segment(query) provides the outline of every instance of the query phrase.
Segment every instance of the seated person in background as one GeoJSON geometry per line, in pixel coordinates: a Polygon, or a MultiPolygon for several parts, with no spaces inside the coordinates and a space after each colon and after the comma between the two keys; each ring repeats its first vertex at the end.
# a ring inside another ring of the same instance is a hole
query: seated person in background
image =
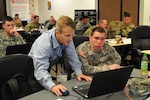
{"type": "MultiPolygon", "coordinates": [[[[129,33],[133,31],[132,30],[136,27],[135,26],[132,22],[132,17],[130,13],[126,12],[124,12],[124,18],[119,27],[120,27],[121,36],[124,37],[128,37],[129,33]]],[[[129,63],[126,59],[127,56],[130,50],[131,46],[126,46],[128,47],[125,47],[118,51],[120,53],[122,60],[122,64],[120,65],[128,65],[129,63]]]]}
{"type": "Polygon", "coordinates": [[[84,35],[90,36],[92,32],[93,29],[99,27],[103,28],[104,29],[106,34],[107,34],[107,28],[106,30],[107,26],[107,20],[104,18],[103,18],[99,20],[97,25],[92,26],[87,29],[83,34],[84,35]]]}
{"type": "Polygon", "coordinates": [[[89,22],[89,17],[87,16],[81,16],[83,17],[79,19],[81,20],[76,24],[76,30],[84,30],[88,29],[91,25],[89,22]]]}
{"type": "Polygon", "coordinates": [[[19,28],[20,27],[22,27],[23,26],[18,14],[15,14],[14,21],[14,25],[19,28]]]}
{"type": "Polygon", "coordinates": [[[50,16],[49,22],[45,25],[45,29],[48,30],[53,28],[54,26],[55,28],[56,22],[56,21],[53,16],[50,16]]]}
{"type": "Polygon", "coordinates": [[[25,31],[28,32],[38,31],[39,29],[40,24],[39,23],[39,16],[35,15],[33,21],[29,23],[25,26],[25,31]]]}
{"type": "Polygon", "coordinates": [[[27,20],[27,23],[29,23],[33,21],[34,19],[35,14],[33,13],[28,13],[32,15],[29,16],[31,16],[30,19],[27,20]]]}
{"type": "Polygon", "coordinates": [[[119,34],[120,34],[120,28],[117,26],[122,22],[120,21],[112,21],[108,24],[107,31],[107,38],[109,39],[117,37],[115,36],[119,34]],[[118,33],[118,31],[119,31],[119,32],[118,33]]]}
{"type": "Polygon", "coordinates": [[[121,36],[127,37],[130,31],[131,32],[135,27],[135,26],[132,22],[132,17],[130,13],[126,12],[124,12],[124,18],[122,23],[121,24],[123,25],[120,25],[121,29],[120,27],[121,31],[121,36]]]}
{"type": "Polygon", "coordinates": [[[4,57],[6,53],[6,50],[7,46],[19,45],[20,44],[25,44],[25,42],[22,37],[16,30],[15,28],[14,30],[14,25],[13,18],[9,16],[6,16],[2,18],[2,25],[3,29],[0,33],[0,57],[4,57]]]}
{"type": "MultiPolygon", "coordinates": [[[[113,38],[117,36],[115,35],[121,35],[123,37],[128,37],[129,33],[133,30],[135,26],[132,22],[132,19],[131,14],[127,13],[129,12],[124,12],[124,17],[123,21],[113,21],[109,23],[108,28],[108,36],[107,34],[108,38],[113,38]]],[[[130,50],[131,46],[125,46],[122,48],[118,48],[117,50],[121,56],[122,60],[121,66],[122,65],[128,65],[129,63],[126,59],[127,56],[130,50]]]]}
{"type": "Polygon", "coordinates": [[[34,70],[35,68],[34,74],[36,78],[43,87],[45,87],[47,90],[52,92],[58,96],[62,96],[61,91],[67,90],[65,89],[67,88],[59,84],[57,85],[54,83],[53,82],[51,76],[48,71],[49,68],[50,70],[52,66],[57,63],[62,56],[62,50],[64,50],[65,55],[67,58],[69,63],[72,67],[72,68],[75,72],[79,81],[81,81],[81,79],[84,79],[88,81],[91,81],[91,77],[82,74],[81,67],[81,62],[79,61],[72,39],[73,41],[73,37],[75,30],[75,24],[71,18],[67,16],[62,16],[57,20],[56,24],[56,28],[46,31],[34,42],[28,55],[33,58],[34,66],[34,70]]]}
{"type": "Polygon", "coordinates": [[[112,28],[108,29],[109,33],[108,31],[109,38],[115,37],[116,35],[120,35],[124,37],[128,37],[129,32],[131,32],[134,28],[135,26],[132,22],[132,18],[130,13],[126,12],[124,12],[124,16],[123,21],[119,21],[117,22],[116,20],[116,23],[113,23],[117,25],[112,25],[112,28]]]}
{"type": "Polygon", "coordinates": [[[91,35],[89,37],[89,41],[84,42],[77,47],[76,49],[80,62],[81,60],[82,66],[82,70],[84,74],[89,75],[94,74],[98,72],[104,71],[111,70],[115,69],[120,68],[121,58],[120,56],[115,49],[106,42],[105,41],[106,36],[105,35],[105,30],[102,28],[98,28],[100,27],[93,29],[91,35]]]}

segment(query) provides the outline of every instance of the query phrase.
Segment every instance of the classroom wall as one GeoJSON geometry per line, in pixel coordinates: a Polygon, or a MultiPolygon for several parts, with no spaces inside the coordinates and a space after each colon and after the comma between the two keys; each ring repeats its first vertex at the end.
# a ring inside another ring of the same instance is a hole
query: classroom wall
{"type": "MultiPolygon", "coordinates": [[[[57,20],[60,17],[58,16],[65,15],[70,16],[73,20],[74,18],[74,10],[79,9],[96,9],[97,3],[96,5],[97,0],[34,0],[35,15],[36,14],[40,16],[40,21],[41,23],[45,22],[45,20],[49,19],[49,17],[53,15],[57,20]],[[51,3],[51,10],[48,10],[48,6],[47,2],[50,1],[51,3]]],[[[8,0],[6,1],[7,9],[7,15],[11,16],[11,13],[10,0],[8,0]]],[[[31,18],[30,17],[30,13],[29,15],[27,19],[31,18]]],[[[27,12],[29,13],[31,12],[27,12]]]]}
{"type": "Polygon", "coordinates": [[[58,16],[65,15],[70,16],[73,20],[74,18],[74,10],[81,9],[96,9],[95,5],[95,1],[97,0],[50,0],[51,2],[51,10],[48,10],[47,1],[49,0],[38,0],[39,8],[40,21],[43,22],[47,19],[49,19],[49,16],[53,16],[52,15],[57,19],[60,17],[58,16]]]}
{"type": "Polygon", "coordinates": [[[140,0],[140,8],[139,21],[139,25],[150,25],[150,9],[149,11],[150,7],[149,4],[150,4],[150,0],[140,0]]]}
{"type": "MultiPolygon", "coordinates": [[[[40,22],[44,22],[47,19],[49,19],[49,16],[53,15],[56,19],[58,19],[60,15],[67,15],[74,19],[74,10],[79,9],[95,9],[99,8],[97,6],[97,0],[50,0],[48,1],[51,1],[51,10],[48,10],[47,2],[48,0],[34,0],[35,4],[35,13],[39,15],[40,17],[40,22]]],[[[139,16],[139,25],[150,25],[150,10],[149,10],[150,8],[149,3],[150,5],[150,0],[140,0],[140,6],[139,11],[140,9],[139,16]]],[[[11,15],[10,2],[10,0],[6,0],[7,8],[7,15],[11,15]]],[[[30,18],[30,15],[29,16],[30,18]]]]}

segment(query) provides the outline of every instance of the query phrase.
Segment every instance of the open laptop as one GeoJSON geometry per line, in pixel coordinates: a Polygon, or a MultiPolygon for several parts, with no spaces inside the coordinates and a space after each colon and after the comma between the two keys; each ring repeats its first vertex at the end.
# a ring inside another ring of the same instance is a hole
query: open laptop
{"type": "Polygon", "coordinates": [[[22,54],[28,54],[30,50],[31,46],[31,44],[22,44],[20,45],[8,46],[6,49],[6,55],[13,54],[21,53],[22,54]]]}
{"type": "Polygon", "coordinates": [[[93,77],[93,79],[91,83],[92,84],[88,84],[79,86],[74,86],[72,89],[80,95],[87,99],[90,98],[103,95],[111,93],[116,92],[123,90],[127,82],[130,77],[130,75],[133,69],[133,65],[132,65],[119,69],[109,71],[101,72],[96,73],[93,77]]]}

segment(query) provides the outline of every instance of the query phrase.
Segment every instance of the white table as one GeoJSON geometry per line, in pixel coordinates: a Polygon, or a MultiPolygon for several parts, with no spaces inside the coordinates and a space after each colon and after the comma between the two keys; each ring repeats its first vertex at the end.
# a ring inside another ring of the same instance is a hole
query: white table
{"type": "Polygon", "coordinates": [[[118,43],[116,42],[115,38],[112,39],[106,39],[107,42],[112,46],[116,46],[129,45],[131,44],[131,38],[122,38],[123,43],[116,44],[118,43]]]}
{"type": "Polygon", "coordinates": [[[150,55],[150,50],[142,50],[141,53],[144,53],[150,55]]]}

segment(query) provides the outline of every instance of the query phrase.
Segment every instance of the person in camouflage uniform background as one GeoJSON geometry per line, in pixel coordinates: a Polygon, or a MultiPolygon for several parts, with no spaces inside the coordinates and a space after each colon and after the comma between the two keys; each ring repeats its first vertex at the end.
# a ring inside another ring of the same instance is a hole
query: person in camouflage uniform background
{"type": "Polygon", "coordinates": [[[19,28],[19,27],[23,27],[21,19],[19,18],[19,14],[15,14],[13,21],[14,19],[14,25],[19,28]]]}
{"type": "Polygon", "coordinates": [[[107,37],[110,38],[112,38],[116,36],[116,35],[120,35],[124,37],[128,37],[128,35],[135,27],[136,26],[132,23],[132,19],[131,14],[127,13],[129,12],[124,12],[124,17],[123,21],[113,21],[108,24],[108,28],[106,29],[108,29],[108,33],[107,37]]]}
{"type": "Polygon", "coordinates": [[[106,42],[105,41],[106,36],[105,35],[105,30],[102,28],[98,28],[100,27],[93,29],[92,34],[91,32],[91,36],[89,36],[89,41],[87,41],[79,45],[76,49],[80,62],[81,60],[82,65],[82,69],[83,73],[89,75],[94,74],[98,72],[110,70],[118,68],[120,68],[121,58],[119,54],[117,52],[114,47],[112,47],[106,42]]]}
{"type": "Polygon", "coordinates": [[[6,50],[7,46],[19,45],[20,44],[25,44],[25,42],[22,37],[23,36],[19,35],[19,33],[14,29],[14,25],[13,18],[9,16],[6,16],[2,18],[2,24],[3,30],[0,31],[0,57],[4,57],[6,54],[6,50]]]}
{"type": "Polygon", "coordinates": [[[89,22],[89,17],[87,16],[83,16],[79,19],[81,20],[76,24],[76,30],[85,30],[89,28],[90,26],[91,28],[91,24],[89,22]]]}
{"type": "Polygon", "coordinates": [[[28,32],[38,31],[39,29],[40,24],[39,23],[39,16],[35,15],[33,21],[29,23],[25,26],[25,31],[28,32]]]}
{"type": "Polygon", "coordinates": [[[97,25],[92,26],[87,29],[83,34],[84,35],[90,36],[90,34],[91,34],[93,29],[99,27],[103,28],[105,30],[105,34],[107,34],[107,20],[104,18],[103,18],[99,20],[97,25]]]}
{"type": "Polygon", "coordinates": [[[107,38],[110,39],[114,37],[115,39],[115,36],[120,34],[120,28],[118,27],[121,22],[122,21],[112,21],[108,24],[107,31],[108,29],[107,34],[107,38]]]}

